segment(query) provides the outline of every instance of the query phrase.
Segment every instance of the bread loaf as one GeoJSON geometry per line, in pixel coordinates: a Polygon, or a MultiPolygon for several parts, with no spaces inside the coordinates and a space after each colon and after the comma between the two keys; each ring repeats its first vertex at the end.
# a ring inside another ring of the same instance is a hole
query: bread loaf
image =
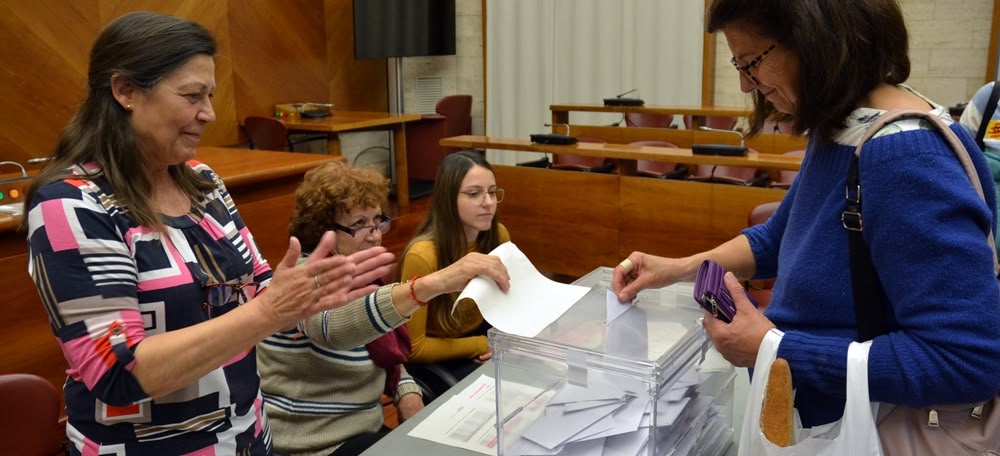
{"type": "Polygon", "coordinates": [[[785,359],[777,358],[771,365],[760,417],[760,427],[765,437],[779,447],[785,447],[793,444],[794,423],[793,425],[793,391],[790,367],[785,359]]]}

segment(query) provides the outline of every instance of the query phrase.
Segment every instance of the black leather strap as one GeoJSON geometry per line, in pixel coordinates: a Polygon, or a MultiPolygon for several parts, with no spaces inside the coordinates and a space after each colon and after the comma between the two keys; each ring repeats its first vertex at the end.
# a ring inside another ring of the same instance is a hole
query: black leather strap
{"type": "Polygon", "coordinates": [[[975,139],[980,148],[981,149],[985,150],[984,137],[989,124],[1000,98],[1000,78],[994,82],[990,97],[983,112],[981,121],[975,139]]]}
{"type": "Polygon", "coordinates": [[[885,320],[881,285],[871,258],[870,250],[864,240],[862,228],[859,159],[856,154],[852,160],[847,179],[847,189],[859,189],[855,192],[846,192],[846,207],[842,221],[848,234],[854,307],[859,341],[863,342],[888,332],[885,320]],[[856,220],[848,214],[857,214],[856,220]]]}

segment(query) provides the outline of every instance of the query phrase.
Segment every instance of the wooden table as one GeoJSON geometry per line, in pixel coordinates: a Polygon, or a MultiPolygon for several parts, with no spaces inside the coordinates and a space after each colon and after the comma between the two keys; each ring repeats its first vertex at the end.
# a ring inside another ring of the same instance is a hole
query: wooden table
{"type": "Polygon", "coordinates": [[[670,257],[681,257],[709,249],[737,235],[746,226],[748,213],[760,203],[782,200],[786,190],[634,176],[634,162],[639,159],[663,160],[694,164],[698,163],[797,170],[802,157],[762,154],[734,157],[692,155],[691,150],[614,144],[579,143],[574,145],[542,145],[519,139],[472,136],[459,136],[443,139],[441,145],[570,154],[613,158],[631,170],[617,174],[590,173],[527,167],[494,165],[497,183],[507,193],[498,210],[498,219],[510,229],[512,239],[537,268],[544,271],[577,276],[584,274],[599,266],[612,267],[635,250],[670,257]]]}
{"type": "MultiPolygon", "coordinates": [[[[263,255],[274,264],[282,258],[288,247],[287,225],[294,207],[294,192],[306,171],[327,162],[345,159],[326,155],[209,147],[200,147],[195,158],[209,165],[221,176],[263,255]]],[[[66,364],[49,326],[45,311],[27,271],[27,254],[26,233],[16,230],[20,217],[0,213],[0,286],[4,291],[4,317],[0,322],[0,373],[32,373],[46,378],[60,390],[66,377],[66,364]]]]}
{"type": "Polygon", "coordinates": [[[287,117],[282,119],[289,130],[296,131],[323,132],[328,133],[328,151],[330,155],[341,156],[339,133],[367,131],[372,130],[391,130],[393,138],[393,155],[392,159],[396,184],[396,193],[398,204],[402,207],[409,206],[408,176],[405,131],[404,123],[419,120],[423,117],[419,114],[402,114],[375,112],[339,111],[334,110],[332,115],[324,118],[314,119],[302,118],[297,116],[287,117]]]}
{"type": "MultiPolygon", "coordinates": [[[[704,118],[713,116],[744,117],[751,115],[747,108],[725,107],[658,106],[629,107],[625,106],[607,106],[591,104],[551,104],[552,123],[570,125],[570,135],[578,137],[589,136],[603,139],[610,143],[626,144],[637,141],[654,140],[670,142],[682,148],[690,148],[692,144],[712,143],[739,144],[739,138],[731,133],[698,130],[699,126],[704,125],[704,118]],[[692,115],[692,129],[649,128],[643,127],[624,127],[604,125],[576,124],[571,123],[570,114],[572,112],[633,113],[668,115],[692,115]]],[[[746,141],[746,146],[760,152],[772,154],[781,154],[789,151],[805,149],[807,140],[803,137],[798,137],[785,134],[762,133],[746,141]]],[[[565,133],[564,127],[553,127],[552,132],[565,133]]]]}
{"type": "Polygon", "coordinates": [[[748,167],[770,170],[798,170],[801,164],[802,157],[754,152],[748,152],[746,156],[695,155],[690,149],[603,143],[578,143],[571,145],[552,145],[532,143],[529,139],[488,137],[484,136],[465,135],[442,139],[440,143],[445,146],[538,152],[608,158],[616,161],[619,175],[636,175],[636,160],[664,161],[688,164],[703,164],[748,167]]]}
{"type": "Polygon", "coordinates": [[[704,124],[705,117],[748,117],[751,112],[748,108],[728,107],[700,106],[607,106],[595,104],[554,104],[549,106],[552,114],[552,123],[558,123],[569,124],[569,112],[574,111],[583,112],[630,113],[665,115],[692,115],[692,130],[704,124]]]}

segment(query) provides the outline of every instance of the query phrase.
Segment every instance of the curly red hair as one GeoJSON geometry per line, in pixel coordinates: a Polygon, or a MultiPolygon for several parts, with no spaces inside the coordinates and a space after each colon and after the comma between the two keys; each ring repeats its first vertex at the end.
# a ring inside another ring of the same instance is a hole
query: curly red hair
{"type": "Polygon", "coordinates": [[[372,168],[356,168],[339,161],[325,164],[307,172],[295,195],[295,208],[288,229],[289,235],[297,237],[301,244],[303,252],[311,252],[316,246],[324,233],[332,229],[338,215],[356,208],[366,208],[384,205],[387,201],[389,189],[389,180],[372,168]]]}

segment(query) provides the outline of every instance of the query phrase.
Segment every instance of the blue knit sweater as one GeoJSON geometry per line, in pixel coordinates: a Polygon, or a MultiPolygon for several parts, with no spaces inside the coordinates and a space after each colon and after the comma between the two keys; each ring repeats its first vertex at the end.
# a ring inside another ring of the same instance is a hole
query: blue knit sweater
{"type": "MultiPolygon", "coordinates": [[[[865,145],[860,161],[863,208],[864,234],[884,291],[890,333],[875,339],[869,355],[869,383],[871,400],[913,406],[984,401],[1000,391],[1000,293],[986,239],[995,219],[995,194],[986,161],[966,132],[957,124],[950,126],[970,150],[988,201],[979,199],[955,156],[938,132],[919,127],[877,136],[865,145]]],[[[832,145],[810,141],[798,178],[769,222],[745,230],[755,258],[758,278],[778,277],[766,315],[785,333],[777,354],[791,365],[796,395],[796,406],[805,427],[836,421],[844,411],[847,346],[857,337],[851,284],[847,234],[839,219],[844,208],[845,181],[853,151],[868,119],[861,118],[832,145]]]]}

